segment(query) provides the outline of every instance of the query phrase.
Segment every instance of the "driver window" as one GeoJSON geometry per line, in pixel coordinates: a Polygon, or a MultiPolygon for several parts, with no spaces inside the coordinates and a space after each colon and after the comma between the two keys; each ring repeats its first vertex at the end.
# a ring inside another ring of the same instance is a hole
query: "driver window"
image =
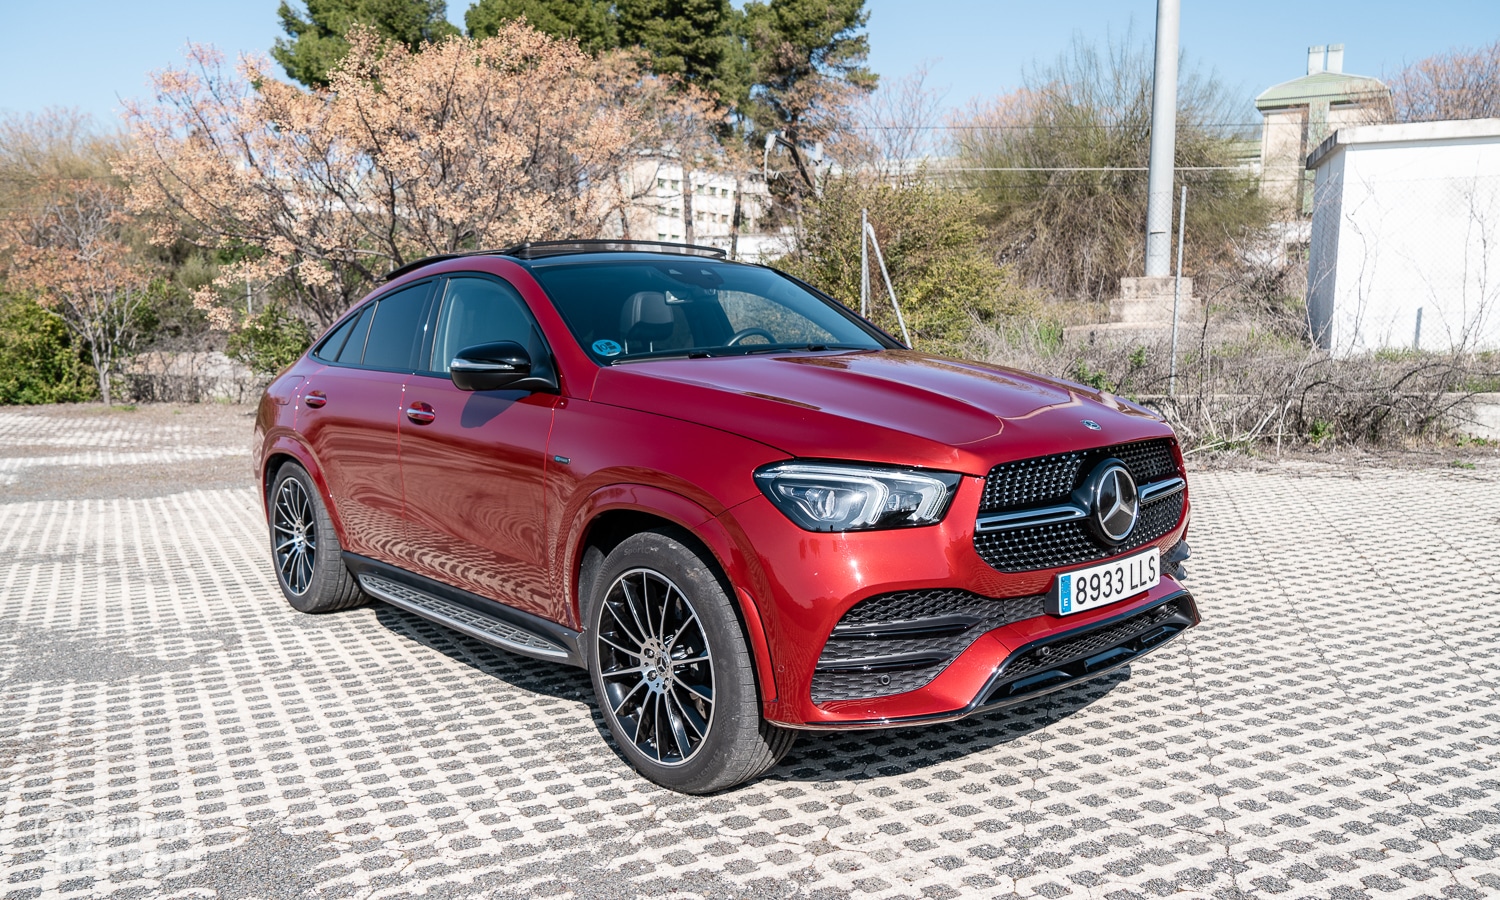
{"type": "Polygon", "coordinates": [[[473,277],[455,277],[448,280],[436,329],[430,371],[445,373],[452,359],[465,347],[499,341],[513,341],[530,348],[533,329],[530,317],[519,294],[508,285],[490,279],[473,277]]]}

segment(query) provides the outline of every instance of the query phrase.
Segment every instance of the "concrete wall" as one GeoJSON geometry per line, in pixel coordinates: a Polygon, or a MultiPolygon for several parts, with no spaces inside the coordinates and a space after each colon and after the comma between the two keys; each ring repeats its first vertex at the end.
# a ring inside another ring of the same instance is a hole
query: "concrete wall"
{"type": "Polygon", "coordinates": [[[1313,153],[1307,164],[1316,171],[1308,289],[1309,320],[1319,344],[1340,355],[1381,348],[1464,349],[1500,349],[1500,119],[1356,127],[1338,130],[1313,153]]]}

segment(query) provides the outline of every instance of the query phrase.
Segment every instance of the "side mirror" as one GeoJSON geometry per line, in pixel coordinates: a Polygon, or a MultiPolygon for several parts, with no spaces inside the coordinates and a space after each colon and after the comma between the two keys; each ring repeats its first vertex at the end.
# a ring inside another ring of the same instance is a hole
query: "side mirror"
{"type": "Polygon", "coordinates": [[[501,341],[467,347],[460,350],[449,366],[450,377],[457,388],[467,391],[485,391],[512,388],[525,388],[536,389],[535,385],[520,383],[531,380],[532,361],[527,351],[521,344],[511,341],[501,341]]]}

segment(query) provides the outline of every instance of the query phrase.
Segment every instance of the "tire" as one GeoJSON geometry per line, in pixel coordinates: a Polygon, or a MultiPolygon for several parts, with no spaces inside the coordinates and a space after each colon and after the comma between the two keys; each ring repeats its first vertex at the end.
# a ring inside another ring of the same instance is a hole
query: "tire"
{"type": "Polygon", "coordinates": [[[282,593],[293,608],[306,613],[332,612],[362,605],[368,601],[342,560],[338,538],[319,491],[306,471],[298,464],[288,462],[278,471],[269,498],[269,521],[272,561],[282,593]]]}
{"type": "Polygon", "coordinates": [[[687,794],[708,794],[741,784],[772,769],[793,745],[795,732],[767,723],[761,716],[754,665],[733,606],[710,565],[677,534],[666,530],[643,532],[627,538],[606,557],[593,583],[587,609],[585,643],[595,696],[610,733],[623,756],[644,776],[667,788],[687,794]],[[673,660],[669,668],[657,662],[665,656],[673,660]]]}

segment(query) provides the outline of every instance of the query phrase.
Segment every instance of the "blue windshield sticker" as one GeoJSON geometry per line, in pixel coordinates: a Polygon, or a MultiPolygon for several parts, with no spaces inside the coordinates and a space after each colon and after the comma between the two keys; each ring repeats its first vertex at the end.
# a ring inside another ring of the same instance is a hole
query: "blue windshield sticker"
{"type": "Polygon", "coordinates": [[[592,344],[593,351],[602,356],[611,357],[619,355],[623,349],[620,344],[611,340],[598,340],[592,344]]]}

